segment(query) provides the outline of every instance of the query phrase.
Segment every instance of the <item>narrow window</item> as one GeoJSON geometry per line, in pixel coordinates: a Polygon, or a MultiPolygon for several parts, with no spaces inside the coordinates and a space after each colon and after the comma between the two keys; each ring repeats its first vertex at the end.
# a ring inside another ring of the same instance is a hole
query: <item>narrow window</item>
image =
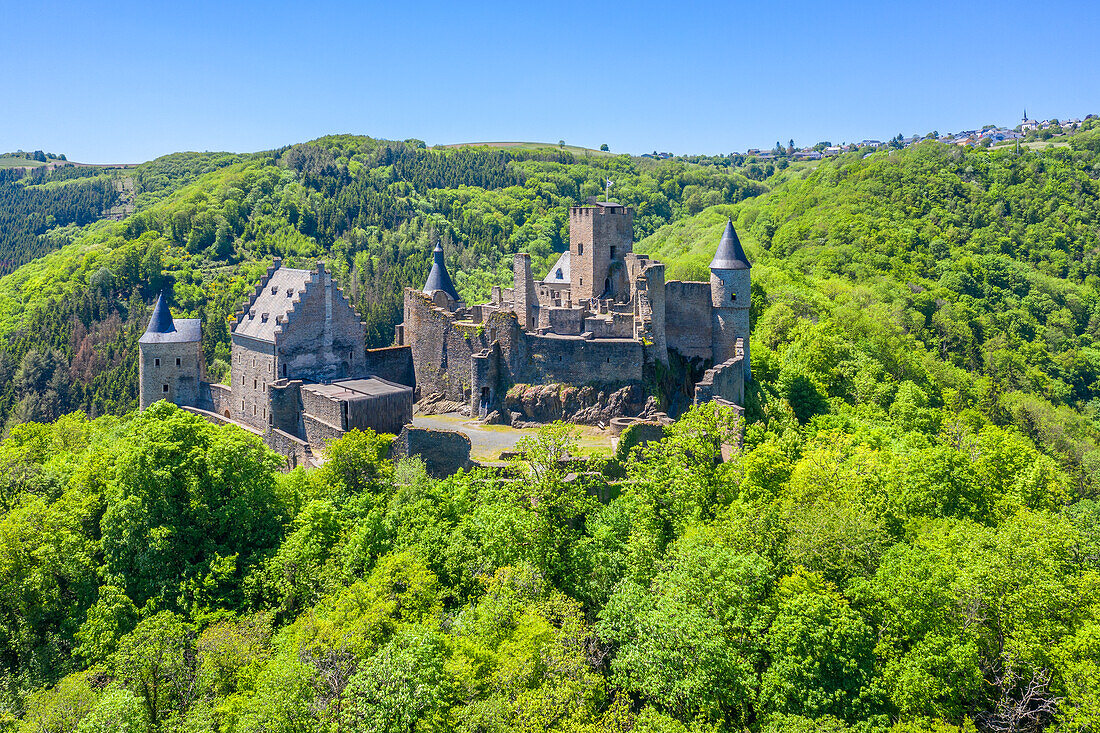
{"type": "Polygon", "coordinates": [[[282,376],[285,377],[287,376],[287,366],[284,362],[282,365],[282,376]]]}
{"type": "Polygon", "coordinates": [[[254,379],[254,386],[253,388],[254,390],[258,388],[258,380],[254,379]]]}
{"type": "Polygon", "coordinates": [[[583,255],[583,243],[578,243],[578,256],[583,255]]]}
{"type": "Polygon", "coordinates": [[[731,293],[731,301],[736,301],[736,293],[731,293]]]}
{"type": "Polygon", "coordinates": [[[154,361],[154,366],[156,367],[160,367],[160,360],[159,358],[155,358],[154,361]]]}
{"type": "Polygon", "coordinates": [[[169,386],[168,384],[164,384],[162,388],[163,393],[168,393],[169,391],[169,386]]]}
{"type": "Polygon", "coordinates": [[[176,366],[179,367],[181,366],[181,358],[177,357],[176,360],[176,366]]]}

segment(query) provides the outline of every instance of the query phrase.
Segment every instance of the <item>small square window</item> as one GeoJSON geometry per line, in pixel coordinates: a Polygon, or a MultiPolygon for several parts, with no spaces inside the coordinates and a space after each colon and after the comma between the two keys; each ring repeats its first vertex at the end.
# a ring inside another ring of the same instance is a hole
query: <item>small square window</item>
{"type": "Polygon", "coordinates": [[[181,366],[181,358],[177,357],[176,360],[176,365],[177,367],[181,366]]]}
{"type": "Polygon", "coordinates": [[[154,366],[156,367],[160,367],[160,360],[159,358],[155,358],[154,361],[154,366]]]}

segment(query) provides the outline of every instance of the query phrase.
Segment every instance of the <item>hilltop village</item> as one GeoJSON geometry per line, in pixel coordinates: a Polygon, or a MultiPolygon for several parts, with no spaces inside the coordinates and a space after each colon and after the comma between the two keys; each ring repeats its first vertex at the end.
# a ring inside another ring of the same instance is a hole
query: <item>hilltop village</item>
{"type": "Polygon", "coordinates": [[[311,462],[328,443],[355,428],[407,435],[416,399],[429,398],[457,403],[474,419],[507,423],[506,395],[517,385],[554,385],[577,388],[597,401],[622,390],[642,398],[617,402],[601,417],[670,419],[654,398],[643,398],[659,364],[667,366],[673,354],[704,366],[702,377],[687,386],[695,404],[716,400],[741,406],[745,381],[751,379],[749,355],[750,264],[730,221],[718,244],[707,282],[666,281],[663,264],[633,250],[633,209],[616,203],[594,201],[570,209],[570,244],[544,279],[535,281],[528,253],[514,255],[514,287],[493,289],[490,303],[467,305],[461,299],[448,272],[442,248],[437,244],[430,273],[422,289],[405,289],[403,323],[397,326],[394,347],[366,349],[363,322],[320,261],[313,270],[287,268],[277,258],[235,318],[231,331],[231,372],[228,386],[206,380],[199,320],[172,318],[165,293],[161,293],[139,347],[140,408],[164,399],[216,422],[232,423],[261,436],[293,465],[311,462]]]}

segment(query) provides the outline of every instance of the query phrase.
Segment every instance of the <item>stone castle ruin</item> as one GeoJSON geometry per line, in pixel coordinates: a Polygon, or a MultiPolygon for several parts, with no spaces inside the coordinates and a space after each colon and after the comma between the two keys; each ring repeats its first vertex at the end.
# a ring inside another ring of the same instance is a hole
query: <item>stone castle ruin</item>
{"type": "Polygon", "coordinates": [[[576,410],[547,416],[588,420],[658,415],[654,401],[645,399],[659,364],[668,365],[673,354],[711,366],[693,388],[695,403],[717,400],[743,405],[744,381],[751,378],[748,348],[751,267],[730,221],[710,265],[710,282],[665,281],[665,265],[633,251],[633,210],[617,203],[595,203],[570,208],[570,247],[540,282],[533,279],[530,255],[514,255],[514,288],[493,288],[491,302],[470,306],[463,303],[447,271],[441,246],[435,246],[433,265],[423,289],[404,290],[404,322],[397,326],[395,347],[366,349],[363,322],[321,262],[312,270],[286,268],[276,259],[236,317],[232,326],[230,385],[207,381],[198,319],[173,319],[163,292],[157,300],[148,328],[139,341],[139,384],[141,409],[162,398],[214,421],[233,423],[262,436],[267,444],[289,458],[291,466],[310,461],[332,440],[357,427],[396,434],[412,422],[414,398],[434,398],[461,403],[474,419],[505,415],[505,398],[512,387],[540,385],[576,410]],[[585,402],[611,393],[628,396],[598,409],[585,402]]]}
{"type": "MultiPolygon", "coordinates": [[[[504,410],[507,391],[516,385],[566,385],[604,389],[643,385],[653,377],[656,363],[669,364],[670,352],[713,365],[694,388],[696,403],[717,398],[742,405],[745,380],[751,379],[748,351],[751,265],[729,221],[710,266],[710,282],[665,281],[665,265],[633,250],[633,209],[616,203],[594,202],[570,208],[570,246],[540,282],[533,279],[530,255],[514,255],[514,288],[493,288],[489,303],[469,306],[462,302],[447,272],[442,248],[436,245],[432,269],[422,290],[407,288],[404,295],[404,322],[397,327],[396,343],[410,347],[418,392],[469,405],[470,415],[484,417],[504,410]]],[[[626,412],[635,411],[643,408],[635,403],[626,412]]]]}
{"type": "Polygon", "coordinates": [[[365,349],[364,325],[321,262],[314,270],[284,268],[277,258],[237,316],[231,331],[231,385],[206,382],[199,320],[172,318],[163,292],[157,300],[148,328],[139,341],[139,385],[142,410],[161,398],[215,420],[234,423],[262,436],[268,445],[291,458],[292,464],[307,461],[330,441],[355,428],[371,428],[379,432],[397,433],[412,420],[413,372],[408,348],[365,349]]]}

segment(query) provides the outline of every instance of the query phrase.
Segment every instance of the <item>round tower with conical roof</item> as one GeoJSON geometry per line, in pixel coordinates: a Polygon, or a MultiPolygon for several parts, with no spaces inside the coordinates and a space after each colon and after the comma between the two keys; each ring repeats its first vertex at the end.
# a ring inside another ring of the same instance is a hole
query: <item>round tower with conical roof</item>
{"type": "Polygon", "coordinates": [[[163,290],[159,295],[146,331],[139,340],[139,405],[142,410],[162,399],[178,405],[196,406],[199,400],[199,390],[205,364],[201,347],[201,328],[199,319],[173,319],[163,290]]]}
{"type": "Polygon", "coordinates": [[[710,267],[710,286],[712,301],[712,352],[714,365],[720,364],[734,357],[737,338],[742,339],[744,351],[744,370],[746,382],[751,379],[749,352],[749,317],[751,301],[751,266],[729,219],[710,267]]]}
{"type": "Polygon", "coordinates": [[[452,310],[462,302],[446,268],[443,248],[438,241],[433,251],[433,264],[422,291],[430,297],[439,305],[452,310]]]}

